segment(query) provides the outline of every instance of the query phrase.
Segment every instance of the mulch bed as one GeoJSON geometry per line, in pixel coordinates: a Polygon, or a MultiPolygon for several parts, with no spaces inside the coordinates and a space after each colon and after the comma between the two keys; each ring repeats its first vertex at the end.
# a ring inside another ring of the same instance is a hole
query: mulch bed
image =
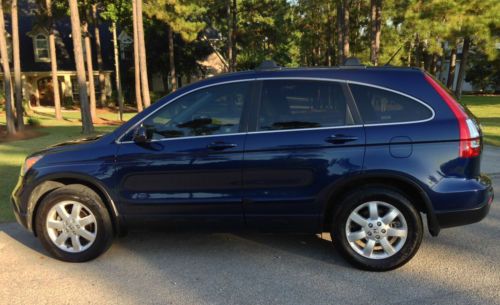
{"type": "Polygon", "coordinates": [[[25,126],[25,128],[22,132],[18,132],[14,135],[9,135],[7,134],[7,130],[5,125],[0,125],[0,143],[2,143],[19,140],[23,140],[35,138],[48,134],[46,132],[40,131],[40,128],[28,126],[25,126]]]}

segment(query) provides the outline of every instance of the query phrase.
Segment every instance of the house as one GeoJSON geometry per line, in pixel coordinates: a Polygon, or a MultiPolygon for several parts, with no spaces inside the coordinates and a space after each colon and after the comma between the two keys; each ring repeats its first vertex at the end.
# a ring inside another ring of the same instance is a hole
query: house
{"type": "MultiPolygon", "coordinates": [[[[23,96],[33,105],[53,106],[53,90],[49,47],[48,38],[49,32],[47,27],[43,26],[43,20],[38,16],[35,4],[31,0],[19,5],[19,20],[20,52],[21,63],[23,96]]],[[[57,19],[55,26],[56,32],[56,45],[58,72],[58,77],[61,100],[63,104],[78,103],[79,99],[78,84],[76,80],[76,73],[72,40],[70,18],[57,19]]],[[[113,49],[112,36],[107,23],[101,23],[100,28],[103,62],[103,71],[105,85],[103,89],[109,98],[112,94],[112,85],[111,74],[113,70],[113,49]]],[[[99,76],[95,40],[91,36],[92,46],[92,56],[96,94],[97,98],[101,91],[98,80],[99,76]]],[[[9,57],[12,66],[12,58],[11,35],[7,34],[9,57]]],[[[7,32],[11,32],[10,19],[7,14],[6,22],[7,32]]],[[[94,27],[90,26],[90,34],[94,34],[94,27]]],[[[4,73],[0,73],[1,80],[4,73]]]]}

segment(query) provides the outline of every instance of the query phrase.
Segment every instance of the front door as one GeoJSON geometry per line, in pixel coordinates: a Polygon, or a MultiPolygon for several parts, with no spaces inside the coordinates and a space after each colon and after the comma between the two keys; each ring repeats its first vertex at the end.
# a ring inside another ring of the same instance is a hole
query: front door
{"type": "Polygon", "coordinates": [[[296,231],[317,231],[320,224],[320,216],[326,202],[326,191],[340,178],[361,171],[363,162],[365,137],[364,130],[349,106],[352,101],[345,85],[336,82],[304,80],[288,80],[265,80],[262,84],[260,104],[253,132],[248,132],[245,151],[243,176],[245,217],[249,226],[261,229],[296,231]]]}
{"type": "Polygon", "coordinates": [[[141,125],[153,136],[149,143],[141,144],[130,141],[121,142],[118,153],[115,173],[119,186],[119,198],[125,218],[133,224],[135,220],[144,219],[154,220],[169,225],[191,222],[200,226],[239,225],[243,223],[241,187],[241,174],[245,134],[242,119],[244,106],[251,98],[252,82],[240,82],[213,86],[190,93],[168,104],[144,120],[141,125]]]}

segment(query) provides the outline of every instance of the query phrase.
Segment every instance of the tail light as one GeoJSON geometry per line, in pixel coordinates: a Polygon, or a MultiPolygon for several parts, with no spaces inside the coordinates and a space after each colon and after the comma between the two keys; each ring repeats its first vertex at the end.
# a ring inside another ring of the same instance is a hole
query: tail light
{"type": "Polygon", "coordinates": [[[447,104],[454,114],[459,124],[459,134],[460,140],[459,157],[464,158],[470,158],[479,156],[481,152],[481,139],[479,131],[475,123],[468,116],[466,112],[458,102],[435,80],[430,76],[426,74],[425,77],[427,81],[447,104]]]}

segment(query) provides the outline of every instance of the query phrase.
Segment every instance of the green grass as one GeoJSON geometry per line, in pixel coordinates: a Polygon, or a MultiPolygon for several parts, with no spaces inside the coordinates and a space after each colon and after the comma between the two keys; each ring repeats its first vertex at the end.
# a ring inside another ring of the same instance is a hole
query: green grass
{"type": "MultiPolygon", "coordinates": [[[[65,112],[63,112],[64,121],[56,121],[51,113],[40,112],[36,113],[32,116],[41,123],[41,127],[36,129],[44,134],[36,138],[6,142],[0,142],[0,222],[10,221],[14,219],[10,205],[10,194],[16,184],[21,166],[26,156],[31,153],[51,145],[76,138],[83,137],[81,133],[81,126],[79,121],[80,113],[77,111],[65,112]]],[[[95,126],[95,134],[107,133],[113,130],[118,126],[95,126]]],[[[98,118],[115,121],[118,120],[118,114],[114,113],[104,113],[98,114],[98,118]]],[[[135,114],[131,113],[126,113],[123,119],[129,119],[135,114]]],[[[0,116],[0,124],[5,125],[5,115],[0,116]]]]}
{"type": "MultiPolygon", "coordinates": [[[[0,222],[10,221],[14,219],[10,206],[9,196],[17,181],[21,165],[27,155],[42,148],[61,142],[81,137],[81,128],[79,120],[80,115],[79,111],[64,111],[64,121],[56,121],[51,112],[38,112],[33,115],[41,124],[39,130],[45,134],[37,138],[0,143],[0,222]]],[[[480,120],[482,124],[486,143],[493,145],[500,146],[500,96],[464,96],[462,100],[468,107],[480,120]]],[[[102,119],[114,121],[118,120],[118,114],[109,112],[97,115],[102,119]]],[[[96,133],[105,133],[113,130],[117,126],[95,126],[96,133]]],[[[131,113],[126,113],[124,119],[127,120],[135,114],[131,113]]],[[[5,115],[0,116],[0,124],[5,124],[5,115]]]]}
{"type": "Polygon", "coordinates": [[[467,106],[476,117],[478,117],[481,123],[484,136],[485,143],[496,146],[500,146],[500,96],[463,96],[461,102],[467,105],[467,106]]]}

